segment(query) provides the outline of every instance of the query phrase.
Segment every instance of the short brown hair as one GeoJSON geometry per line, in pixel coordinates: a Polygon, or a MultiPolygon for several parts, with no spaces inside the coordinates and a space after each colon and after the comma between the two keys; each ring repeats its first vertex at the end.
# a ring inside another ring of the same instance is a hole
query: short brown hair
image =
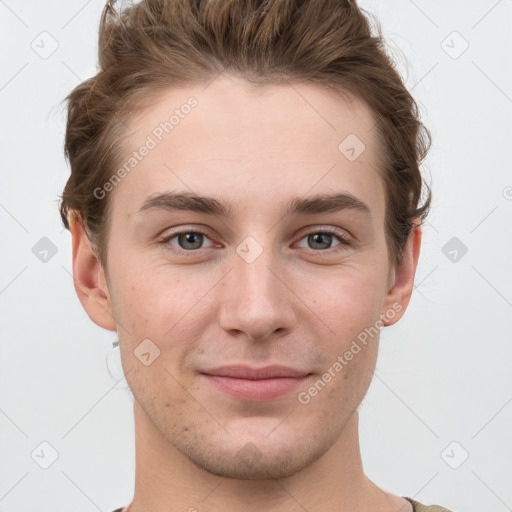
{"type": "Polygon", "coordinates": [[[430,148],[431,135],[419,118],[419,109],[387,54],[379,23],[374,20],[374,35],[371,31],[370,18],[353,0],[146,0],[117,11],[113,0],[106,4],[101,17],[99,37],[99,72],[79,85],[66,97],[68,112],[65,140],[65,154],[70,163],[71,173],[61,197],[60,212],[65,227],[69,228],[69,214],[78,215],[103,265],[107,262],[106,247],[110,201],[97,198],[92,191],[106,183],[122,160],[123,148],[120,142],[126,134],[128,120],[168,88],[195,83],[207,83],[226,70],[256,85],[308,82],[339,91],[351,93],[365,102],[373,112],[382,151],[382,175],[386,192],[386,236],[388,252],[393,263],[398,264],[403,260],[403,251],[415,217],[425,218],[430,208],[431,192],[421,177],[419,166],[430,148]],[[419,206],[423,184],[428,192],[424,205],[419,206]]]}

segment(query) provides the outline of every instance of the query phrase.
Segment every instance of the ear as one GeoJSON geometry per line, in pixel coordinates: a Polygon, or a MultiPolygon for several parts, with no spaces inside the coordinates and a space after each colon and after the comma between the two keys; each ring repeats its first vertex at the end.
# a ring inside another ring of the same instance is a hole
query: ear
{"type": "Polygon", "coordinates": [[[420,219],[414,219],[413,222],[415,227],[411,230],[405,247],[402,261],[398,266],[391,266],[388,284],[388,292],[385,298],[382,321],[385,326],[390,326],[397,322],[403,315],[409,303],[412,294],[415,274],[420,252],[422,233],[422,229],[420,219]]]}
{"type": "Polygon", "coordinates": [[[116,331],[116,324],[112,314],[112,310],[110,296],[105,277],[103,268],[96,254],[93,250],[84,229],[83,222],[80,218],[74,216],[70,221],[70,229],[72,237],[73,276],[74,286],[79,299],[84,309],[91,320],[99,326],[112,331],[116,331]]]}

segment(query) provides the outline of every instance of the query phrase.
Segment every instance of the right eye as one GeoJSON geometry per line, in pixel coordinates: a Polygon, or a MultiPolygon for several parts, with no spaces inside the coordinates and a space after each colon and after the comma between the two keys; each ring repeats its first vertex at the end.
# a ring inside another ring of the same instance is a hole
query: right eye
{"type": "Polygon", "coordinates": [[[161,239],[161,243],[171,245],[176,248],[179,252],[194,252],[201,248],[205,238],[209,240],[209,237],[204,233],[200,231],[190,230],[179,230],[181,231],[174,232],[161,239]],[[177,240],[178,246],[176,246],[170,242],[175,239],[177,240]]]}

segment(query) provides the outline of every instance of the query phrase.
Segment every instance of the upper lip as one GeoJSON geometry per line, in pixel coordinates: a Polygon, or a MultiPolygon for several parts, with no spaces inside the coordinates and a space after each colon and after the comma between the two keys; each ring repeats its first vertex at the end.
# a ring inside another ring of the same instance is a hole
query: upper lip
{"type": "Polygon", "coordinates": [[[225,366],[199,372],[208,375],[222,376],[245,379],[255,380],[285,377],[294,378],[303,377],[309,374],[309,372],[279,365],[274,365],[258,368],[254,368],[247,366],[232,365],[234,366],[225,366]]]}

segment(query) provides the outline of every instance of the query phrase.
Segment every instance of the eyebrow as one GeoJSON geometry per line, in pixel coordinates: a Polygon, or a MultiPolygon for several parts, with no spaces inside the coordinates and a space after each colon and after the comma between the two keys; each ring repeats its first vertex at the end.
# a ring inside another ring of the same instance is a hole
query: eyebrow
{"type": "MultiPolygon", "coordinates": [[[[166,192],[150,196],[144,202],[137,213],[141,213],[153,210],[165,210],[169,211],[182,210],[224,217],[228,219],[234,219],[235,209],[233,203],[220,201],[211,197],[201,196],[188,192],[166,192]]],[[[370,218],[372,217],[371,211],[368,205],[350,193],[325,193],[307,197],[291,197],[284,206],[282,212],[282,216],[293,215],[309,215],[347,210],[357,211],[370,218]]]]}

